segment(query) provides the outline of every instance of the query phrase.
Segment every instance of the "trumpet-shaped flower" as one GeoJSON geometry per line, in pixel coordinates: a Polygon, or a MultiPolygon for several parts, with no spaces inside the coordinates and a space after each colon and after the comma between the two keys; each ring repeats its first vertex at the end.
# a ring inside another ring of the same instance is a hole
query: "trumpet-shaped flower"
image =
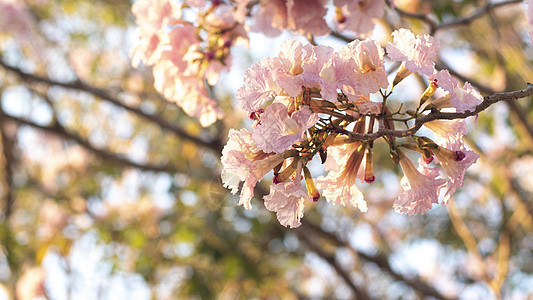
{"type": "Polygon", "coordinates": [[[392,32],[393,39],[393,43],[389,43],[386,47],[388,56],[394,61],[400,61],[405,62],[405,67],[412,72],[415,72],[429,76],[433,74],[435,70],[435,65],[433,59],[437,54],[439,43],[436,39],[428,35],[420,36],[415,36],[410,30],[403,28],[392,32]]]}
{"type": "Polygon", "coordinates": [[[434,155],[448,177],[447,184],[447,191],[443,199],[443,204],[447,203],[450,198],[452,198],[456,189],[463,186],[463,179],[467,169],[474,163],[475,163],[480,156],[473,151],[469,150],[451,150],[444,148],[440,148],[433,151],[434,155]]]}
{"type": "Polygon", "coordinates": [[[281,103],[274,103],[266,107],[260,118],[260,123],[255,129],[252,135],[255,144],[266,153],[281,153],[288,149],[294,144],[302,140],[305,136],[305,132],[319,120],[318,114],[312,113],[308,106],[302,106],[298,111],[294,112],[289,116],[287,107],[281,103]]]}
{"type": "MultiPolygon", "coordinates": [[[[294,97],[298,96],[302,91],[302,87],[304,84],[302,76],[299,75],[303,73],[302,65],[304,58],[304,46],[298,41],[291,40],[281,43],[281,50],[276,59],[272,60],[271,68],[274,79],[278,86],[284,90],[289,96],[294,97]]],[[[309,50],[309,47],[305,48],[309,50]]]]}
{"type": "Polygon", "coordinates": [[[245,129],[241,129],[240,131],[230,130],[228,142],[222,152],[222,156],[221,160],[223,167],[221,178],[225,188],[230,188],[232,193],[236,194],[238,190],[240,181],[244,181],[240,197],[239,205],[243,205],[247,209],[251,209],[251,205],[250,201],[253,196],[253,189],[258,181],[262,179],[266,174],[284,160],[283,154],[271,155],[273,154],[266,154],[255,145],[252,139],[252,133],[245,129]]]}
{"type": "Polygon", "coordinates": [[[323,190],[322,194],[328,201],[334,204],[339,204],[343,205],[350,204],[358,208],[364,213],[367,209],[367,205],[360,190],[356,187],[356,178],[362,179],[363,174],[361,166],[365,152],[364,148],[358,143],[351,144],[338,147],[332,147],[328,148],[328,156],[326,164],[330,170],[326,177],[322,176],[315,181],[317,188],[323,190]]]}
{"type": "Polygon", "coordinates": [[[481,95],[469,82],[465,82],[463,88],[459,88],[457,80],[450,75],[448,70],[442,70],[437,72],[429,77],[429,81],[434,81],[439,87],[446,91],[450,94],[450,101],[452,105],[458,112],[473,111],[477,105],[478,105],[483,101],[483,97],[481,95]]]}
{"type": "Polygon", "coordinates": [[[277,218],[282,226],[294,228],[301,226],[300,220],[303,216],[305,200],[311,200],[307,193],[301,184],[302,170],[302,163],[298,162],[293,180],[288,182],[277,183],[271,186],[269,195],[263,196],[265,207],[271,211],[276,212],[277,218]]]}
{"type": "Polygon", "coordinates": [[[431,168],[424,164],[422,157],[419,160],[420,169],[417,169],[408,157],[404,156],[400,160],[400,164],[405,176],[401,179],[401,184],[404,190],[394,202],[393,207],[397,212],[410,215],[417,214],[424,214],[431,208],[433,203],[438,203],[438,192],[445,183],[446,181],[441,178],[437,178],[439,175],[439,168],[431,168]]]}
{"type": "Polygon", "coordinates": [[[246,70],[244,74],[244,81],[245,85],[238,89],[236,96],[237,101],[241,107],[249,112],[253,112],[259,109],[267,102],[277,95],[280,90],[275,81],[270,67],[273,59],[269,58],[265,58],[256,63],[246,70]]]}
{"type": "Polygon", "coordinates": [[[271,185],[270,190],[270,194],[264,197],[264,204],[267,209],[276,213],[277,218],[282,226],[294,228],[301,226],[300,220],[303,216],[304,212],[304,205],[305,201],[310,199],[305,190],[299,181],[290,181],[271,185]]]}
{"type": "MultiPolygon", "coordinates": [[[[361,94],[367,96],[372,93],[378,92],[381,88],[387,88],[388,84],[387,75],[384,64],[384,51],[375,41],[368,39],[362,41],[356,40],[342,47],[339,53],[339,60],[344,61],[348,61],[353,60],[356,66],[348,65],[347,68],[355,68],[355,72],[351,72],[352,76],[351,81],[348,85],[353,87],[356,91],[352,96],[358,96],[361,94]]],[[[349,97],[350,95],[346,86],[342,86],[349,97]]]]}
{"type": "Polygon", "coordinates": [[[445,147],[450,148],[459,148],[463,147],[463,136],[467,134],[468,130],[465,121],[461,119],[455,120],[436,120],[428,122],[423,125],[435,133],[435,137],[434,139],[436,143],[445,147]]]}

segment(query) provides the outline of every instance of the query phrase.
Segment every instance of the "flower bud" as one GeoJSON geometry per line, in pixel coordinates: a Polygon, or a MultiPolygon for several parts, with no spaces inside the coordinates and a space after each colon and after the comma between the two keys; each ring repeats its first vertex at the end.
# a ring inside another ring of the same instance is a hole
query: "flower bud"
{"type": "Polygon", "coordinates": [[[372,150],[369,146],[366,151],[366,159],[365,166],[364,181],[367,183],[372,183],[375,179],[374,173],[373,170],[373,155],[372,150]]]}
{"type": "Polygon", "coordinates": [[[405,67],[405,62],[402,62],[402,63],[399,70],[396,75],[393,81],[393,87],[395,86],[404,79],[412,73],[410,70],[405,67]]]}
{"type": "Polygon", "coordinates": [[[305,182],[308,193],[308,195],[312,198],[314,202],[318,201],[320,197],[320,194],[316,188],[311,174],[308,168],[304,167],[303,169],[304,173],[305,182]]]}
{"type": "Polygon", "coordinates": [[[449,108],[453,107],[451,103],[451,96],[449,93],[445,95],[434,100],[426,106],[426,109],[430,109],[434,108],[439,110],[443,108],[449,108]]]}
{"type": "Polygon", "coordinates": [[[291,164],[285,168],[282,172],[278,174],[276,180],[279,182],[277,183],[284,182],[291,177],[290,176],[297,170],[298,164],[300,160],[299,158],[295,158],[291,164]]]}
{"type": "Polygon", "coordinates": [[[425,91],[420,99],[419,103],[419,107],[421,107],[435,92],[438,87],[437,80],[435,79],[432,81],[431,81],[429,85],[425,91]]]}

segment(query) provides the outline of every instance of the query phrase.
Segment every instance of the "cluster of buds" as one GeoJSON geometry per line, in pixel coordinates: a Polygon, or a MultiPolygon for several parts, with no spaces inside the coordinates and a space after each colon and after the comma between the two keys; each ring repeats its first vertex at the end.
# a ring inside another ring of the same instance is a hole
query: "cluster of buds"
{"type": "Polygon", "coordinates": [[[401,182],[403,191],[394,202],[394,209],[401,213],[410,214],[425,213],[436,203],[446,204],[457,188],[462,186],[466,170],[479,156],[465,147],[462,138],[467,132],[464,120],[434,120],[423,125],[434,134],[425,136],[415,130],[406,134],[395,129],[401,125],[406,126],[425,114],[446,109],[459,112],[472,111],[482,100],[482,96],[467,83],[460,89],[456,80],[446,70],[436,71],[433,59],[437,52],[438,44],[430,35],[416,36],[404,28],[393,33],[394,40],[386,46],[390,60],[402,62],[391,86],[386,72],[384,50],[373,40],[354,41],[337,51],[325,46],[304,45],[295,41],[285,41],[277,57],[263,59],[245,71],[245,84],[237,93],[237,101],[254,122],[252,131],[244,129],[230,131],[229,140],[223,151],[222,160],[223,167],[222,178],[224,185],[237,193],[242,182],[239,204],[250,210],[255,184],[272,170],[274,175],[269,195],[263,197],[266,208],[277,213],[278,220],[283,226],[298,227],[303,216],[305,203],[319,200],[321,196],[333,204],[352,205],[364,212],[368,209],[364,197],[355,182],[372,183],[375,179],[372,155],[374,143],[383,140],[388,144],[392,161],[401,167],[405,176],[401,182]],[[386,102],[396,86],[413,71],[425,76],[429,83],[418,103],[416,110],[391,110],[386,102]],[[312,177],[308,164],[315,156],[320,159],[328,174],[316,178],[312,177]],[[418,169],[405,152],[420,153],[418,169]],[[382,102],[370,101],[370,94],[381,94],[382,102]],[[437,89],[443,90],[444,96],[437,98],[433,95],[437,89]]]}

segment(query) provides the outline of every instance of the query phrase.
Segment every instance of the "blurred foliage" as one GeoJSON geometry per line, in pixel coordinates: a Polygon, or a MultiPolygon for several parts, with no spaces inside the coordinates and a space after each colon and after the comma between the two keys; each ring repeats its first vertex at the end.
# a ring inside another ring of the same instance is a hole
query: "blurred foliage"
{"type": "MultiPolygon", "coordinates": [[[[127,51],[136,39],[130,1],[26,0],[35,24],[29,40],[21,40],[5,31],[0,36],[0,56],[6,65],[59,82],[86,84],[78,89],[28,79],[0,65],[1,135],[0,283],[13,299],[18,289],[41,287],[39,294],[51,299],[261,299],[354,298],[353,285],[375,299],[463,298],[476,299],[533,297],[533,175],[532,133],[533,109],[531,99],[510,104],[499,103],[483,113],[471,127],[468,143],[481,155],[451,207],[434,207],[427,215],[406,217],[393,212],[390,206],[397,194],[400,172],[391,165],[380,165],[375,184],[362,186],[370,207],[365,215],[347,207],[334,207],[322,201],[306,207],[305,223],[297,230],[288,230],[280,226],[271,212],[266,211],[257,195],[251,212],[237,206],[236,198],[221,186],[219,156],[229,128],[241,126],[243,112],[229,112],[228,118],[206,129],[155,92],[150,68],[131,69],[127,51]],[[190,141],[142,115],[152,115],[212,144],[203,145],[190,141]],[[116,105],[93,92],[92,87],[102,89],[135,112],[116,105]],[[163,173],[129,164],[163,166],[163,173]],[[46,270],[43,278],[34,267],[46,270]],[[81,139],[69,136],[61,128],[81,139]]],[[[441,60],[487,92],[520,89],[533,78],[533,48],[527,41],[523,7],[511,4],[463,26],[452,27],[436,33],[442,47],[441,60]]],[[[441,23],[470,15],[486,1],[398,1],[401,8],[414,13],[430,14],[441,23]]],[[[387,8],[386,28],[412,27],[425,28],[419,19],[402,18],[387,8]]],[[[212,91],[223,107],[230,111],[234,91],[222,85],[212,91]]],[[[375,144],[375,161],[389,161],[386,146],[375,144]]],[[[256,190],[256,195],[264,193],[267,183],[256,190]]]]}

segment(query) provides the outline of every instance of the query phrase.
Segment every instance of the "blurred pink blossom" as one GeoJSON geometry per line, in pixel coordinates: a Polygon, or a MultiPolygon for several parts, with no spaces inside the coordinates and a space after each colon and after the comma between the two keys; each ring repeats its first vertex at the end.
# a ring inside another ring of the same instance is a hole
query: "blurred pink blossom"
{"type": "Polygon", "coordinates": [[[46,276],[45,271],[40,267],[33,267],[26,270],[18,280],[16,284],[16,295],[17,299],[22,300],[32,300],[38,297],[45,296],[46,292],[44,284],[46,276]]]}
{"type": "Polygon", "coordinates": [[[383,17],[385,8],[385,0],[334,0],[334,5],[340,9],[340,16],[337,16],[336,21],[336,26],[339,32],[348,31],[354,32],[358,36],[364,38],[370,36],[374,27],[373,19],[383,17]]]}
{"type": "Polygon", "coordinates": [[[253,13],[252,18],[255,20],[251,27],[253,31],[261,32],[267,36],[271,37],[279,35],[283,30],[288,29],[302,35],[311,34],[317,36],[326,35],[331,31],[324,19],[327,11],[326,6],[328,0],[277,0],[271,1],[264,0],[260,2],[260,8],[253,13]]]}

